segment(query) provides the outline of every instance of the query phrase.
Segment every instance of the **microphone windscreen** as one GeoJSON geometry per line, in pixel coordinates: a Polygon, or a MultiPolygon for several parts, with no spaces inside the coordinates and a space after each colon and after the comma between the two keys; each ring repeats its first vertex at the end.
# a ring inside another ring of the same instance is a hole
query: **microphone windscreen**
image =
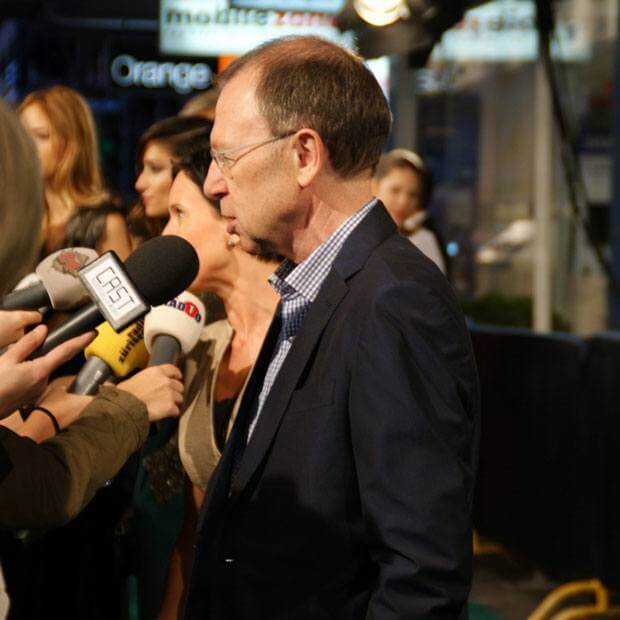
{"type": "Polygon", "coordinates": [[[53,308],[57,310],[67,310],[90,300],[89,296],[78,275],[80,269],[98,257],[98,253],[94,249],[79,247],[73,247],[56,251],[44,259],[36,268],[35,273],[40,279],[46,290],[53,308]]]}
{"type": "Polygon", "coordinates": [[[117,334],[106,321],[97,327],[98,336],[85,348],[84,353],[87,358],[95,356],[104,361],[112,370],[116,377],[122,377],[137,369],[146,368],[149,358],[149,353],[146,348],[144,340],[144,318],[117,334]]]}
{"type": "Polygon", "coordinates": [[[191,284],[198,272],[199,266],[199,259],[193,247],[186,241],[179,236],[167,235],[150,239],[137,248],[127,259],[124,264],[125,269],[141,294],[150,305],[155,306],[165,303],[191,284]]]}
{"type": "Polygon", "coordinates": [[[188,354],[197,343],[205,323],[205,307],[201,300],[193,294],[186,291],[164,304],[152,308],[145,318],[144,336],[147,349],[151,352],[155,338],[160,335],[167,335],[172,336],[180,343],[183,354],[188,354]]]}

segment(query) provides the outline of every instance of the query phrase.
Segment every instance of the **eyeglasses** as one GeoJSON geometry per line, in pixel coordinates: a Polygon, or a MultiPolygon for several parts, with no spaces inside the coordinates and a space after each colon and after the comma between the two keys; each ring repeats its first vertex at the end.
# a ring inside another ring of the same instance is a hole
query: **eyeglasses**
{"type": "Polygon", "coordinates": [[[237,147],[221,150],[210,149],[211,156],[217,165],[224,177],[230,177],[232,167],[244,156],[261,147],[289,137],[296,133],[294,130],[285,134],[254,143],[244,145],[237,147]],[[231,154],[248,149],[236,157],[231,157],[231,154]]]}

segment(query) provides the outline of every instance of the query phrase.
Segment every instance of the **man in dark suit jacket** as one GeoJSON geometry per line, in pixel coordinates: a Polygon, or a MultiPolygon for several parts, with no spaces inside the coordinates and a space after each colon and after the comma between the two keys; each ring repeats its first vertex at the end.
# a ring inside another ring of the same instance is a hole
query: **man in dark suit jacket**
{"type": "Polygon", "coordinates": [[[451,289],[439,270],[397,231],[385,209],[370,193],[371,174],[389,130],[390,114],[379,86],[360,60],[332,44],[309,36],[272,42],[236,62],[225,75],[212,136],[214,162],[204,185],[208,196],[219,199],[223,216],[231,218],[229,229],[248,251],[274,250],[287,258],[271,279],[282,300],[251,377],[229,442],[208,488],[199,521],[196,555],[185,608],[186,618],[267,620],[322,619],[464,619],[471,578],[471,515],[479,413],[477,376],[466,327],[451,289]]]}

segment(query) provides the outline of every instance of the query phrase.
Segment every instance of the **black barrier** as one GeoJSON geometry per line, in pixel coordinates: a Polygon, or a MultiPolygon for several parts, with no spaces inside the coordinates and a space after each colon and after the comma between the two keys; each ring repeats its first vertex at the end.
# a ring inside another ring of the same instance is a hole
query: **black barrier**
{"type": "Polygon", "coordinates": [[[616,593],[620,592],[620,333],[600,333],[584,341],[572,336],[556,334],[538,334],[525,330],[471,324],[470,328],[480,375],[482,402],[482,430],[479,475],[475,503],[475,524],[480,534],[499,543],[517,555],[527,559],[553,577],[563,580],[597,577],[616,593]]]}
{"type": "Polygon", "coordinates": [[[580,457],[589,465],[580,471],[579,487],[585,490],[585,495],[573,517],[573,544],[575,555],[594,566],[596,573],[607,586],[616,591],[620,591],[620,333],[599,333],[587,341],[587,353],[584,361],[581,408],[584,421],[580,457]]]}
{"type": "Polygon", "coordinates": [[[482,413],[480,463],[475,505],[475,524],[480,534],[501,544],[516,554],[528,559],[552,576],[560,578],[576,573],[575,550],[568,544],[576,524],[571,518],[576,467],[574,460],[579,441],[576,430],[579,426],[580,411],[581,367],[585,344],[578,338],[562,334],[540,335],[527,330],[478,325],[471,325],[471,333],[480,374],[482,413]]]}

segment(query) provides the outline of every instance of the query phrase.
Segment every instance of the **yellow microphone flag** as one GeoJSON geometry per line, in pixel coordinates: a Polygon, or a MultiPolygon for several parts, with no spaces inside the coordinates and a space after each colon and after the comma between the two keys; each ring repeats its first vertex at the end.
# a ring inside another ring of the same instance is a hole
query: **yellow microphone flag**
{"type": "Polygon", "coordinates": [[[108,322],[101,323],[97,328],[98,335],[84,351],[86,358],[95,356],[105,361],[117,377],[122,377],[137,369],[146,368],[149,358],[149,354],[144,343],[144,320],[140,319],[120,333],[115,332],[108,322]]]}

